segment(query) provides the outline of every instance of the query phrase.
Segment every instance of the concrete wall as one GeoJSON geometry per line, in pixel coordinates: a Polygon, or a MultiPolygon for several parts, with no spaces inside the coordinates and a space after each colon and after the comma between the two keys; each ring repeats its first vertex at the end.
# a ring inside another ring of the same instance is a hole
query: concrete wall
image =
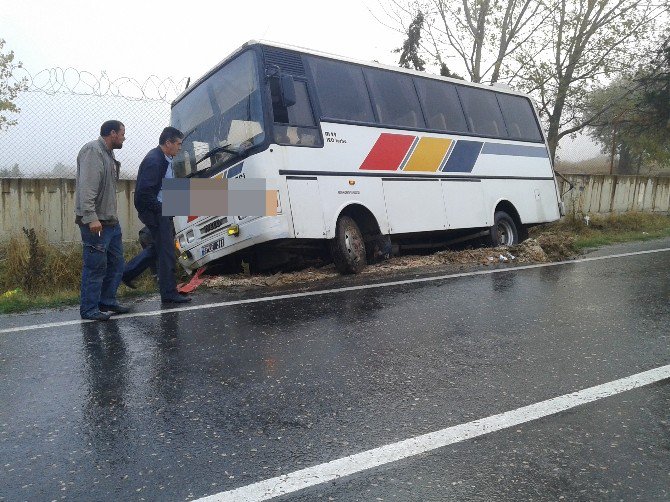
{"type": "Polygon", "coordinates": [[[575,185],[575,189],[568,191],[569,185],[559,178],[559,186],[568,213],[574,212],[583,214],[604,213],[641,212],[670,213],[670,177],[619,176],[609,175],[565,175],[567,179],[575,185]]]}
{"type": "MultiPolygon", "coordinates": [[[[80,242],[79,229],[74,222],[74,196],[75,182],[71,179],[39,179],[13,178],[0,180],[0,241],[7,241],[11,235],[22,235],[22,227],[35,228],[39,235],[44,236],[51,242],[80,242]]],[[[565,203],[566,211],[586,214],[636,211],[647,212],[670,213],[670,177],[654,178],[635,176],[585,175],[567,175],[568,179],[575,185],[575,189],[568,192],[569,184],[559,179],[559,187],[565,203]]],[[[135,240],[141,226],[133,205],[135,180],[121,180],[118,185],[118,209],[125,240],[135,240]]]]}
{"type": "MultiPolygon", "coordinates": [[[[35,229],[38,235],[52,242],[80,242],[79,228],[75,223],[75,183],[73,179],[40,179],[12,178],[10,179],[0,179],[0,241],[7,241],[12,235],[17,236],[22,235],[22,227],[35,229]]],[[[117,191],[118,210],[125,240],[137,239],[139,229],[142,227],[133,204],[135,180],[120,180],[117,191]]]]}

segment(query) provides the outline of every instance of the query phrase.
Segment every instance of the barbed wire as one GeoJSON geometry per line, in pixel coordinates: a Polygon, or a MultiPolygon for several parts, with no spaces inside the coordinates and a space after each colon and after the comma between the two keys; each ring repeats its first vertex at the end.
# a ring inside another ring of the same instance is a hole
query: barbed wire
{"type": "Polygon", "coordinates": [[[15,114],[16,124],[1,132],[0,165],[0,178],[43,178],[52,177],[73,178],[76,173],[76,156],[83,143],[95,138],[101,124],[110,118],[119,119],[126,125],[129,139],[116,154],[122,165],[121,177],[134,178],[143,156],[156,145],[161,131],[170,122],[170,104],[186,85],[186,78],[150,76],[144,79],[129,77],[112,77],[103,70],[99,74],[73,68],[49,68],[33,73],[19,66],[13,68],[9,83],[20,82],[23,89],[14,101],[20,111],[15,114]]]}
{"type": "MultiPolygon", "coordinates": [[[[17,124],[1,132],[0,165],[0,178],[45,178],[49,177],[72,178],[76,173],[76,156],[83,143],[96,137],[100,124],[110,118],[118,118],[126,124],[129,139],[116,154],[122,165],[122,178],[134,178],[141,160],[149,149],[155,147],[161,131],[170,122],[170,103],[186,86],[186,78],[151,76],[143,80],[130,77],[111,78],[107,72],[94,73],[70,68],[50,68],[32,74],[23,68],[13,68],[12,80],[25,82],[27,90],[19,94],[16,103],[19,108],[17,124]]],[[[600,145],[582,134],[562,140],[557,151],[557,168],[563,172],[609,172],[612,161],[611,154],[602,154],[600,145]]],[[[644,166],[645,172],[657,166],[644,166]]]]}
{"type": "Polygon", "coordinates": [[[104,97],[108,96],[121,97],[131,101],[161,101],[169,103],[186,88],[187,78],[161,77],[152,75],[143,80],[125,76],[112,78],[106,71],[101,71],[99,75],[89,72],[70,67],[64,68],[57,67],[45,69],[33,74],[23,67],[14,68],[11,79],[16,82],[23,81],[26,85],[26,92],[38,92],[53,95],[61,93],[75,95],[104,97]]]}

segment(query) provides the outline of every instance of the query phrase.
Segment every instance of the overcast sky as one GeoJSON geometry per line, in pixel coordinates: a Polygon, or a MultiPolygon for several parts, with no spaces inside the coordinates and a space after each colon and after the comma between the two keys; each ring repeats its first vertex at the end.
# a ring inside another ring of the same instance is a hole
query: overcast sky
{"type": "Polygon", "coordinates": [[[109,0],[1,0],[0,37],[31,72],[53,67],[72,67],[97,73],[102,70],[114,77],[128,76],[139,79],[150,75],[197,78],[246,41],[253,39],[266,39],[356,58],[395,64],[399,56],[391,51],[402,44],[402,36],[378,22],[368,9],[379,11],[377,0],[208,0],[175,1],[109,0]]]}
{"type": "MultiPolygon", "coordinates": [[[[367,61],[373,60],[396,66],[399,55],[392,50],[402,45],[403,35],[380,23],[375,16],[385,19],[378,0],[193,0],[189,1],[95,0],[0,0],[0,36],[32,75],[44,69],[71,68],[92,73],[96,78],[104,71],[111,80],[127,77],[143,82],[152,75],[177,81],[187,77],[194,81],[244,43],[253,39],[264,39],[308,48],[367,61]]],[[[157,134],[169,122],[169,106],[133,105],[139,111],[131,113],[111,101],[82,99],[73,104],[64,97],[52,97],[25,92],[16,103],[22,108],[18,125],[0,134],[0,168],[18,163],[29,171],[37,169],[50,169],[58,162],[72,166],[82,142],[95,138],[101,121],[116,115],[126,123],[128,140],[118,155],[128,170],[133,171],[148,148],[154,145],[157,134]]]]}
{"type": "MultiPolygon", "coordinates": [[[[402,44],[403,36],[378,22],[369,9],[380,10],[377,0],[255,0],[153,1],[131,0],[0,0],[1,14],[0,37],[6,40],[5,50],[11,50],[31,75],[50,68],[73,68],[99,76],[104,71],[110,80],[129,77],[142,83],[153,74],[161,78],[171,77],[176,82],[187,77],[194,81],[248,40],[265,39],[359,59],[395,65],[399,56],[392,51],[402,44]]],[[[57,162],[73,167],[78,150],[84,142],[95,138],[101,122],[109,118],[119,118],[126,124],[127,140],[117,156],[127,171],[134,171],[147,150],[155,145],[159,132],[169,121],[169,105],[118,102],[118,98],[78,98],[66,95],[52,96],[36,93],[23,93],[16,102],[21,108],[18,125],[0,134],[0,168],[19,164],[25,174],[50,171],[57,162]]],[[[41,88],[56,74],[42,73],[35,83],[41,88]]],[[[77,75],[71,71],[65,79],[70,86],[77,75]]]]}

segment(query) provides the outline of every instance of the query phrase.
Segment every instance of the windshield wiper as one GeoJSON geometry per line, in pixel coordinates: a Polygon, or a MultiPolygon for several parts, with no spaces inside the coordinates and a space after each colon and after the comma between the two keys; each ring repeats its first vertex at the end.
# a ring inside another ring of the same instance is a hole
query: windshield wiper
{"type": "Polygon", "coordinates": [[[207,152],[205,155],[195,162],[196,166],[201,162],[207,159],[220,152],[225,152],[233,154],[239,154],[238,150],[231,148],[231,144],[225,144],[227,145],[222,145],[214,148],[207,152]]]}
{"type": "Polygon", "coordinates": [[[188,137],[192,134],[197,131],[197,129],[199,128],[195,127],[188,132],[185,135],[182,139],[182,142],[185,142],[188,137]]]}
{"type": "MultiPolygon", "coordinates": [[[[220,146],[213,149],[206,153],[203,157],[196,161],[196,165],[207,158],[209,158],[219,152],[224,151],[235,157],[242,155],[248,148],[237,147],[239,148],[232,147],[229,143],[226,145],[220,146]]],[[[232,158],[231,157],[215,163],[203,169],[192,172],[184,176],[188,178],[198,175],[201,175],[209,171],[219,167],[232,158]]]]}

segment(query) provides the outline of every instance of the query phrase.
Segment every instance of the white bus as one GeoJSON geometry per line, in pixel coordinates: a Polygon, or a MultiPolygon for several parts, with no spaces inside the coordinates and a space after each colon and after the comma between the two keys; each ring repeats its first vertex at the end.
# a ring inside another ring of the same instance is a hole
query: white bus
{"type": "Polygon", "coordinates": [[[487,234],[491,244],[513,245],[526,235],[528,226],[559,219],[563,209],[547,146],[536,112],[527,96],[511,90],[486,86],[378,64],[359,62],[318,52],[254,40],[245,44],[177,97],[172,106],[171,125],[185,132],[184,148],[174,164],[177,176],[233,178],[244,177],[276,180],[278,199],[277,216],[182,216],[174,218],[180,263],[189,271],[216,260],[251,261],[268,267],[306,249],[328,249],[339,272],[358,273],[390,241],[403,244],[420,241],[428,245],[467,233],[487,234]]]}

